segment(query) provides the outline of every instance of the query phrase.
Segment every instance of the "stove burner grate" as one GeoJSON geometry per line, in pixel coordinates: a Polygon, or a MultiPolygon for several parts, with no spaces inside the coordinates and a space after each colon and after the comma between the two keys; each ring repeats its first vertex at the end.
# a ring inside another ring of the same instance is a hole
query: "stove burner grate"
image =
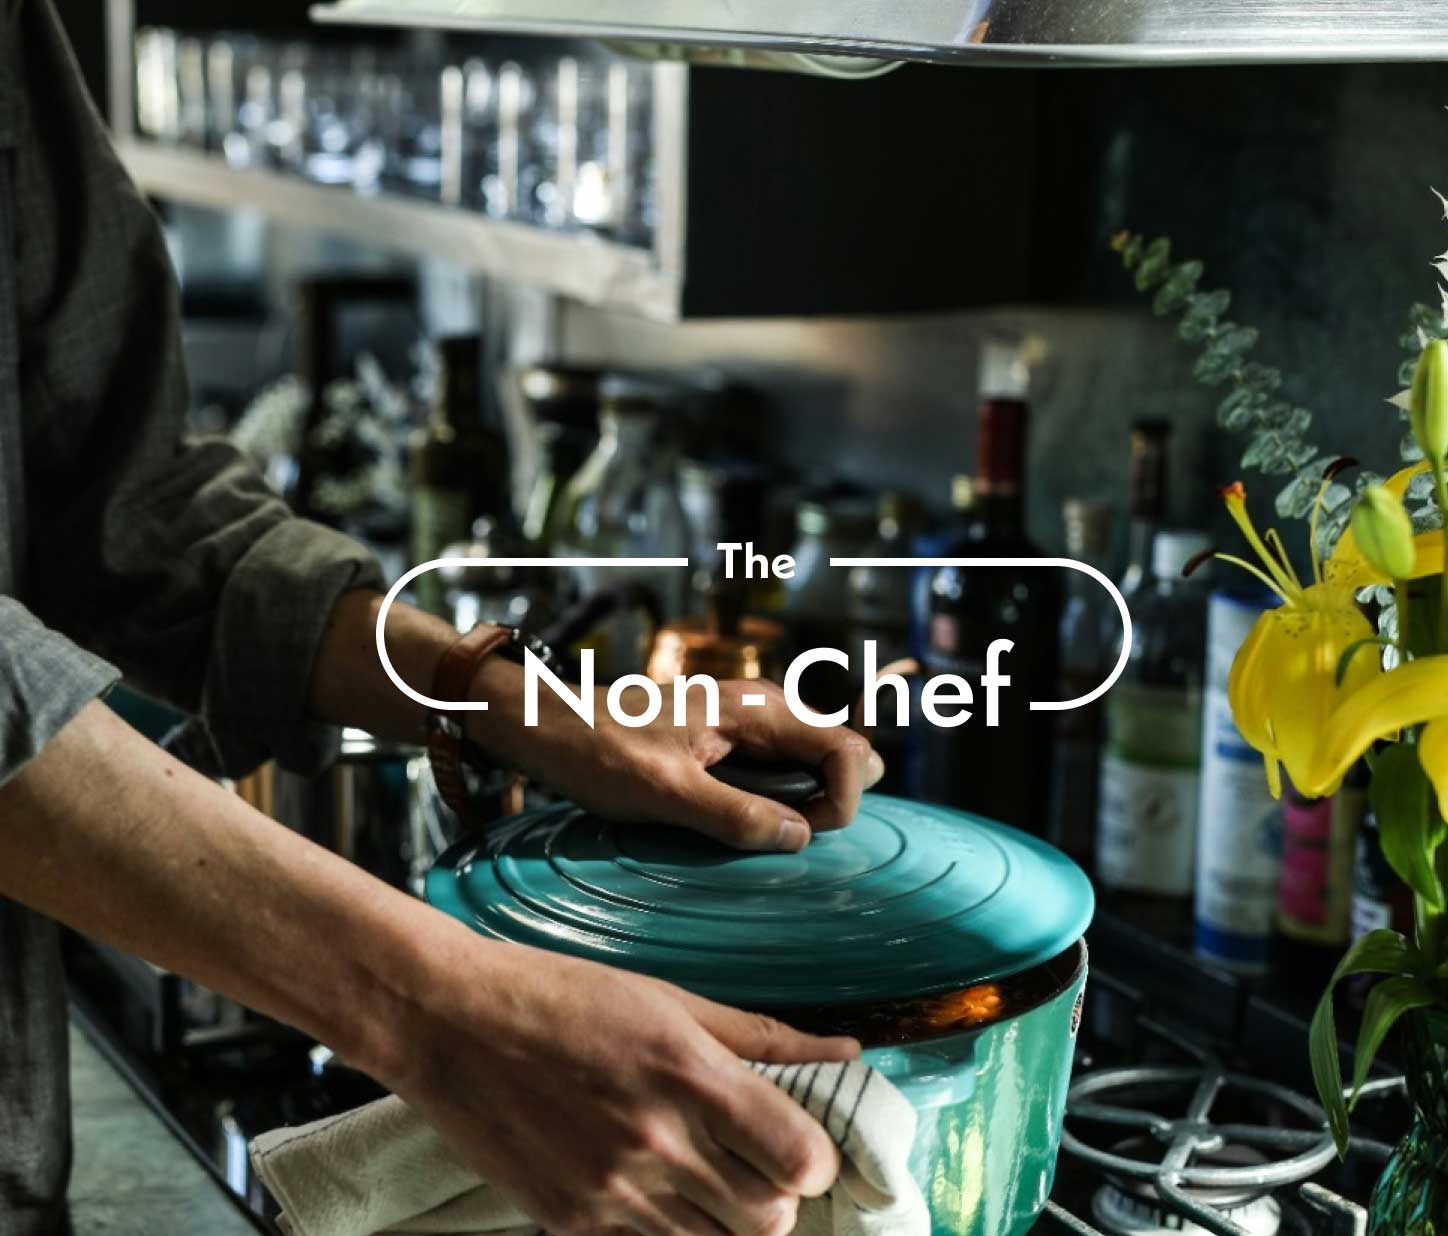
{"type": "MultiPolygon", "coordinates": [[[[1087,1144],[1068,1123],[1061,1147],[1120,1181],[1148,1182],[1155,1202],[1216,1236],[1260,1236],[1261,1226],[1246,1227],[1206,1200],[1204,1194],[1221,1191],[1238,1198],[1258,1197],[1278,1188],[1307,1181],[1331,1162],[1336,1153],[1322,1108],[1304,1096],[1277,1083],[1226,1070],[1209,1063],[1204,1066],[1158,1066],[1109,1069],[1083,1075],[1069,1088],[1066,1121],[1087,1122],[1139,1135],[1107,1149],[1087,1144]],[[1138,1105],[1142,1091],[1177,1092],[1191,1090],[1184,1116],[1175,1117],[1138,1105]],[[1212,1110],[1225,1097],[1264,1117],[1264,1123],[1213,1120],[1212,1110]],[[1223,1150],[1230,1147],[1249,1147],[1256,1151],[1247,1162],[1223,1162],[1223,1150]],[[1300,1128],[1265,1122],[1269,1113],[1295,1116],[1300,1128]]],[[[1366,1225],[1362,1209],[1317,1186],[1304,1187],[1304,1200],[1331,1215],[1332,1231],[1351,1236],[1366,1225]]],[[[1092,1229],[1072,1216],[1052,1215],[1083,1236],[1092,1229]]]]}
{"type": "MultiPolygon", "coordinates": [[[[1203,1228],[1178,1216],[1159,1196],[1153,1182],[1140,1177],[1125,1177],[1112,1173],[1093,1196],[1092,1213],[1107,1230],[1130,1236],[1175,1236],[1178,1232],[1201,1236],[1203,1228]]],[[[1185,1188],[1195,1202],[1207,1206],[1255,1236],[1277,1236],[1282,1227],[1281,1206],[1271,1192],[1256,1184],[1240,1188],[1185,1188]]],[[[1201,1164],[1214,1166],[1259,1167],[1267,1162],[1266,1156],[1248,1145],[1230,1142],[1216,1149],[1198,1151],[1201,1164]]],[[[1151,1154],[1154,1138],[1143,1133],[1111,1147],[1117,1156],[1139,1157],[1151,1154]]]]}

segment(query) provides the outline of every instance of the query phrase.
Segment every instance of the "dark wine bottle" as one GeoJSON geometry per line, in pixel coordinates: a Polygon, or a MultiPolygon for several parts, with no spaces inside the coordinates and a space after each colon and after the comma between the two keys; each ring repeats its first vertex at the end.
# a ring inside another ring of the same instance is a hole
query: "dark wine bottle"
{"type": "MultiPolygon", "coordinates": [[[[1152,579],[1153,542],[1165,519],[1167,498],[1167,462],[1171,423],[1163,419],[1145,418],[1133,423],[1130,438],[1130,459],[1128,485],[1128,512],[1126,565],[1119,586],[1130,607],[1136,594],[1152,579]]],[[[1104,619],[1116,638],[1111,641],[1112,648],[1120,649],[1118,618],[1113,611],[1104,619]]]]}
{"type": "MultiPolygon", "coordinates": [[[[1104,736],[1104,703],[1099,699],[1089,705],[1054,714],[1055,741],[1050,820],[1046,838],[1078,862],[1088,867],[1093,858],[1101,747],[1104,736]]],[[[1080,572],[1069,571],[1063,583],[1064,598],[1058,640],[1061,699],[1075,699],[1092,692],[1104,679],[1110,666],[1110,651],[1119,648],[1119,640],[1107,638],[1110,617],[1117,617],[1112,599],[1096,580],[1080,572]]],[[[1067,556],[1099,567],[1108,549],[1112,511],[1103,504],[1068,498],[1063,507],[1067,556]]]]}
{"type": "MultiPolygon", "coordinates": [[[[1061,604],[1060,571],[1037,567],[946,567],[936,569],[930,583],[927,637],[922,659],[927,675],[956,674],[967,679],[976,698],[969,721],[952,729],[935,726],[922,716],[914,718],[925,735],[926,797],[1042,834],[1048,815],[1054,719],[1050,712],[1029,710],[1031,700],[1052,700],[1058,695],[1057,634],[1061,604]],[[999,638],[1013,641],[998,667],[1011,678],[1000,694],[998,725],[989,726],[980,682],[990,644],[999,638]]],[[[1027,537],[1024,521],[1024,475],[1027,405],[1023,398],[985,395],[978,410],[977,474],[967,525],[941,556],[1037,558],[1041,552],[1027,537]]]]}
{"type": "MultiPolygon", "coordinates": [[[[477,516],[488,516],[506,525],[508,458],[504,439],[483,420],[481,342],[477,336],[453,336],[437,340],[440,365],[435,395],[427,425],[415,435],[412,454],[412,552],[415,564],[437,558],[446,545],[465,540],[477,516]]],[[[418,577],[415,587],[418,606],[446,618],[441,576],[435,570],[418,577]]]]}

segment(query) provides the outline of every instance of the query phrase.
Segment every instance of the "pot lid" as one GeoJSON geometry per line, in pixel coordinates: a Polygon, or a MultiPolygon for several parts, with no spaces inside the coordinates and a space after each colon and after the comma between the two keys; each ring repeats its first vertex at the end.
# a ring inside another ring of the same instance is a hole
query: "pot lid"
{"type": "Polygon", "coordinates": [[[854,823],[844,830],[820,834],[798,854],[741,853],[680,829],[610,823],[568,804],[525,814],[451,848],[428,875],[427,900],[488,936],[554,950],[664,979],[715,1000],[756,1008],[885,1001],[958,988],[1024,971],[1055,956],[1083,934],[1095,908],[1091,882],[1071,860],[1038,838],[957,810],[866,794],[854,823]]]}

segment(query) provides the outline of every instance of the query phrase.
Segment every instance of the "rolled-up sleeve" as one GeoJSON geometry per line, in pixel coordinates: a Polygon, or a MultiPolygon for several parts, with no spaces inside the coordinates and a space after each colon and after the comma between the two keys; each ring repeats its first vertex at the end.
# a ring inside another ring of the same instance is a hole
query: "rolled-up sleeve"
{"type": "MultiPolygon", "coordinates": [[[[101,659],[73,652],[77,684],[103,689],[108,661],[142,688],[201,718],[224,771],[240,772],[269,757],[305,770],[326,760],[333,733],[306,717],[311,671],[330,610],[343,591],[382,583],[379,568],[361,545],[331,530],[294,517],[237,451],[221,440],[188,440],[182,435],[189,396],[181,358],[179,297],[158,222],[120,165],[75,70],[49,0],[21,0],[18,17],[28,122],[21,125],[15,168],[19,402],[24,429],[25,553],[19,595],[29,608],[29,624],[15,629],[41,674],[51,642],[66,635],[101,659]]],[[[0,673],[28,678],[33,671],[11,668],[0,673]]],[[[37,710],[28,695],[20,712],[37,710]]],[[[6,609],[5,640],[13,638],[6,609]]]]}
{"type": "Polygon", "coordinates": [[[88,703],[111,687],[121,675],[114,666],[76,646],[69,638],[47,627],[14,598],[0,596],[0,719],[0,785],[37,755],[44,744],[88,703]]]}

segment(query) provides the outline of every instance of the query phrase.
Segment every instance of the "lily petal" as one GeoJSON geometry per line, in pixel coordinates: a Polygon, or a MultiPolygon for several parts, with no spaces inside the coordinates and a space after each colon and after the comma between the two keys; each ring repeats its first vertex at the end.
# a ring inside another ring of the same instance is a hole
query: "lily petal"
{"type": "Polygon", "coordinates": [[[1430,464],[1425,459],[1404,467],[1387,479],[1382,485],[1401,501],[1405,496],[1409,485],[1414,477],[1429,470],[1430,464]]]}
{"type": "MultiPolygon", "coordinates": [[[[1352,529],[1348,527],[1342,534],[1324,567],[1324,579],[1330,583],[1354,589],[1392,582],[1367,562],[1362,553],[1352,529]]],[[[1420,533],[1414,538],[1415,560],[1411,579],[1442,572],[1444,560],[1441,531],[1420,533]]],[[[1424,460],[1401,469],[1382,484],[1384,488],[1401,502],[1413,477],[1429,470],[1429,464],[1424,460]]]]}
{"type": "MultiPolygon", "coordinates": [[[[1376,741],[1390,736],[1409,726],[1448,717],[1448,654],[1419,658],[1400,665],[1388,673],[1379,674],[1346,695],[1328,712],[1308,767],[1303,770],[1302,779],[1288,766],[1300,791],[1312,797],[1324,797],[1334,790],[1352,764],[1376,741]]],[[[1448,771],[1448,753],[1442,764],[1448,771]]]]}
{"type": "Polygon", "coordinates": [[[1265,678],[1261,662],[1271,624],[1265,612],[1255,622],[1236,653],[1229,673],[1228,684],[1229,706],[1238,730],[1250,745],[1267,755],[1269,766],[1276,763],[1275,750],[1268,756],[1272,747],[1265,678]]]}
{"type": "Polygon", "coordinates": [[[1263,756],[1270,788],[1276,797],[1280,788],[1279,761],[1301,789],[1314,768],[1324,717],[1382,673],[1379,658],[1366,650],[1351,659],[1340,686],[1336,681],[1337,666],[1346,647],[1372,636],[1372,627],[1348,597],[1342,605],[1327,605],[1335,599],[1326,585],[1315,585],[1303,593],[1311,608],[1288,604],[1265,612],[1256,620],[1234,659],[1228,682],[1229,702],[1237,728],[1247,742],[1263,756]]]}
{"type": "Polygon", "coordinates": [[[1448,820],[1448,719],[1441,718],[1428,723],[1419,734],[1418,743],[1419,760],[1435,791],[1440,814],[1448,820]]]}

